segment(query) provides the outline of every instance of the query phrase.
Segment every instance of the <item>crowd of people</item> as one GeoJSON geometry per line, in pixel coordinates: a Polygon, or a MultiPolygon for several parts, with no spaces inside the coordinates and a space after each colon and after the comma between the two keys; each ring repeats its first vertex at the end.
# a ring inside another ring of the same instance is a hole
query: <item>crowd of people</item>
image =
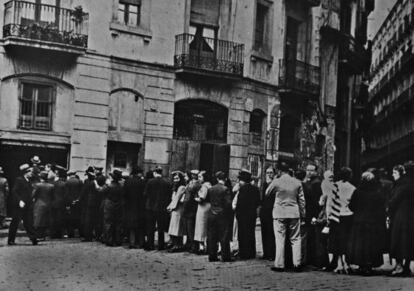
{"type": "Polygon", "coordinates": [[[336,174],[327,170],[320,179],[316,164],[308,164],[305,170],[292,171],[284,162],[279,164],[277,170],[271,167],[266,169],[264,181],[260,187],[250,172],[244,169],[240,170],[237,183],[233,184],[222,170],[212,176],[206,171],[192,170],[188,172],[174,171],[167,177],[160,166],[145,174],[135,165],[127,176],[117,168],[106,176],[101,168],[91,166],[86,169],[84,181],[76,172],[68,172],[62,167],[49,164],[42,166],[39,157],[34,156],[29,163],[20,166],[21,176],[16,179],[11,192],[0,166],[0,220],[5,218],[4,205],[10,191],[12,204],[12,221],[9,228],[8,245],[14,245],[18,226],[22,219],[25,230],[34,245],[47,238],[54,239],[80,237],[82,242],[98,241],[108,246],[120,246],[127,242],[129,247],[172,252],[188,252],[200,255],[207,255],[210,262],[219,261],[246,260],[256,258],[256,221],[259,216],[262,236],[263,259],[274,260],[273,271],[301,271],[304,266],[312,266],[316,268],[337,273],[371,275],[374,268],[383,265],[383,254],[389,254],[396,261],[391,276],[407,276],[411,274],[410,263],[414,258],[414,194],[414,162],[393,167],[393,182],[388,179],[385,170],[370,169],[363,173],[358,186],[352,185],[352,170],[344,167],[336,174]]]}

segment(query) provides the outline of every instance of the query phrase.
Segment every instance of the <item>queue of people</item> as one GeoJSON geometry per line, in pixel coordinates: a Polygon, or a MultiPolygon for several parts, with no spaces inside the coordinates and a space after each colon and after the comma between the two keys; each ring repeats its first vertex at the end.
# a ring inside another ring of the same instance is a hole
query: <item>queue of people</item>
{"type": "MultiPolygon", "coordinates": [[[[337,273],[371,275],[374,269],[383,264],[383,254],[388,253],[395,261],[395,267],[390,276],[407,276],[411,274],[410,263],[414,258],[414,211],[414,163],[410,162],[393,168],[394,182],[389,181],[384,170],[369,169],[362,174],[360,183],[356,188],[352,183],[352,169],[342,168],[337,174],[327,170],[321,180],[316,164],[309,164],[305,169],[294,172],[282,161],[277,170],[269,166],[260,190],[251,173],[243,169],[239,172],[237,184],[233,185],[224,172],[218,171],[212,178],[207,171],[192,170],[188,172],[175,171],[168,177],[164,176],[163,169],[158,167],[144,175],[142,170],[134,166],[128,176],[116,169],[106,176],[101,168],[91,166],[86,169],[84,182],[75,172],[67,172],[64,168],[54,165],[41,166],[39,157],[33,157],[29,164],[20,165],[21,176],[17,178],[11,191],[0,167],[0,192],[13,197],[12,221],[9,229],[8,244],[14,246],[17,228],[22,219],[28,236],[34,245],[48,237],[55,239],[79,236],[83,242],[98,241],[108,246],[119,246],[127,242],[129,247],[172,252],[188,252],[201,255],[207,255],[210,262],[219,261],[246,260],[256,258],[256,219],[260,218],[263,252],[262,259],[274,261],[273,271],[281,272],[290,269],[297,272],[308,266],[337,273]]],[[[0,196],[0,219],[4,216],[2,210],[3,203],[0,196]]]]}

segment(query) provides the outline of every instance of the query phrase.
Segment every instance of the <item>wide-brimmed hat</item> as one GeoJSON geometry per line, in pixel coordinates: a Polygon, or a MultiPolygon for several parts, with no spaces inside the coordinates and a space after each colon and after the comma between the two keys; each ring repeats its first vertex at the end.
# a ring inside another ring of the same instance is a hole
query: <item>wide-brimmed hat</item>
{"type": "Polygon", "coordinates": [[[85,172],[86,175],[92,176],[96,176],[94,167],[90,166],[89,166],[85,172]]]}
{"type": "Polygon", "coordinates": [[[154,170],[154,172],[159,173],[157,174],[162,174],[163,170],[161,166],[157,166],[154,170]]]}
{"type": "Polygon", "coordinates": [[[78,171],[68,171],[67,174],[67,176],[75,176],[77,172],[78,171]]]}
{"type": "Polygon", "coordinates": [[[40,178],[41,179],[45,181],[47,181],[49,177],[49,172],[45,171],[41,171],[43,172],[40,172],[39,176],[40,178]]]}
{"type": "Polygon", "coordinates": [[[111,174],[110,172],[109,174],[113,179],[118,180],[122,179],[123,177],[123,172],[117,169],[114,169],[111,174]]]}
{"type": "Polygon", "coordinates": [[[29,164],[22,164],[19,168],[19,170],[23,173],[25,173],[29,171],[30,169],[31,171],[31,166],[30,168],[29,164]]]}
{"type": "Polygon", "coordinates": [[[31,163],[36,164],[40,164],[41,162],[40,158],[39,157],[35,155],[36,156],[34,156],[30,159],[31,163]]]}
{"type": "Polygon", "coordinates": [[[241,169],[243,170],[240,170],[238,175],[238,179],[247,183],[251,182],[252,176],[251,172],[246,169],[241,169]]]}
{"type": "Polygon", "coordinates": [[[195,169],[194,169],[189,172],[193,175],[197,175],[201,172],[199,170],[195,169]]]}

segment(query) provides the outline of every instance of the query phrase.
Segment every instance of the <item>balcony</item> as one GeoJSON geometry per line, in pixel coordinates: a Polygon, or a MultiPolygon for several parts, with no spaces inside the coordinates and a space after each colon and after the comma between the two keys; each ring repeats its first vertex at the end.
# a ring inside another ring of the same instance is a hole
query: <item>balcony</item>
{"type": "Polygon", "coordinates": [[[86,51],[88,38],[87,34],[88,26],[88,14],[83,12],[81,7],[78,7],[73,10],[58,7],[53,5],[39,4],[29,2],[13,0],[5,3],[3,33],[3,39],[2,43],[4,47],[15,46],[32,47],[42,49],[64,52],[77,55],[82,54],[86,51]]]}
{"type": "Polygon", "coordinates": [[[366,49],[352,37],[348,35],[344,35],[344,40],[343,38],[342,46],[340,46],[339,55],[340,62],[347,66],[351,71],[357,74],[360,74],[365,71],[368,71],[370,63],[369,55],[366,49]]]}
{"type": "Polygon", "coordinates": [[[181,34],[176,36],[174,62],[176,73],[185,73],[206,75],[214,77],[237,78],[241,78],[243,74],[244,45],[228,41],[212,38],[197,36],[189,34],[181,34]]]}
{"type": "Polygon", "coordinates": [[[315,95],[319,95],[320,89],[320,68],[316,66],[311,65],[298,60],[292,60],[280,59],[279,62],[279,85],[282,89],[299,93],[306,94],[315,95]]]}

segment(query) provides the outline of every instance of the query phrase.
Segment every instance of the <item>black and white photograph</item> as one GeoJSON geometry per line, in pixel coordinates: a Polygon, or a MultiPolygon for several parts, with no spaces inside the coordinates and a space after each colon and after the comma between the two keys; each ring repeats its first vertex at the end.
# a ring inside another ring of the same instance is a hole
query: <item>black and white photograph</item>
{"type": "Polygon", "coordinates": [[[207,290],[359,290],[363,291],[414,290],[414,71],[414,0],[0,0],[0,291],[207,290]]]}

